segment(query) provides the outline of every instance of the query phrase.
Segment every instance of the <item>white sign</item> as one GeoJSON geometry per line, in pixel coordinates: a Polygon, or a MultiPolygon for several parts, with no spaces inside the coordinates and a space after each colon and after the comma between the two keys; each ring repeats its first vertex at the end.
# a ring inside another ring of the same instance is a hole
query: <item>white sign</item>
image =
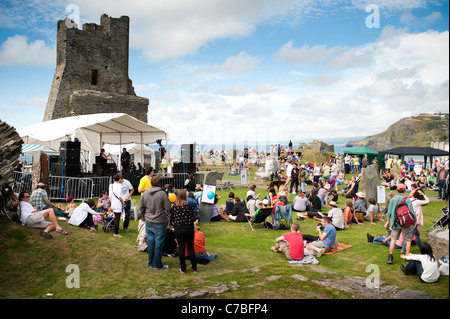
{"type": "Polygon", "coordinates": [[[214,204],[214,202],[216,191],[216,186],[208,185],[203,185],[202,195],[201,200],[202,203],[205,203],[214,204]]]}
{"type": "Polygon", "coordinates": [[[247,183],[247,169],[242,169],[240,173],[241,179],[241,185],[246,185],[247,183]]]}
{"type": "Polygon", "coordinates": [[[377,203],[385,203],[385,187],[383,186],[377,186],[377,203]]]}

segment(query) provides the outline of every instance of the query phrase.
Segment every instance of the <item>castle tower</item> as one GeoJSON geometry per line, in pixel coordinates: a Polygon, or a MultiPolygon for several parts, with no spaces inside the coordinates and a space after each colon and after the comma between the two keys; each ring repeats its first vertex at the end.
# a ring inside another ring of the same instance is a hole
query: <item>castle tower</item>
{"type": "Polygon", "coordinates": [[[132,83],[128,76],[129,50],[129,17],[112,18],[103,13],[100,25],[89,23],[83,24],[83,30],[78,30],[68,18],[57,22],[57,59],[56,68],[44,116],[44,121],[70,116],[100,113],[126,113],[146,123],[149,99],[136,96],[132,83]]]}

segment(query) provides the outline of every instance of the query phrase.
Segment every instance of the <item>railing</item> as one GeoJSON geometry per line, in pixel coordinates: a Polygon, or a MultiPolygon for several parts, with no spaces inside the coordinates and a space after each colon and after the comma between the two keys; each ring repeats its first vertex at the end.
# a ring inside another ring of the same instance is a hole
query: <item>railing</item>
{"type": "MultiPolygon", "coordinates": [[[[61,200],[65,201],[68,196],[72,196],[76,200],[84,200],[99,197],[101,191],[108,191],[109,186],[112,181],[110,176],[71,177],[63,176],[56,176],[50,175],[47,185],[48,187],[47,192],[50,200],[61,200]]],[[[32,192],[32,173],[14,172],[13,177],[14,180],[13,191],[17,194],[23,191],[32,192]]]]}
{"type": "Polygon", "coordinates": [[[50,200],[65,200],[68,196],[72,196],[76,200],[84,200],[97,197],[99,197],[101,191],[108,191],[110,185],[112,181],[110,176],[75,177],[51,176],[49,178],[49,184],[48,196],[50,200]]]}

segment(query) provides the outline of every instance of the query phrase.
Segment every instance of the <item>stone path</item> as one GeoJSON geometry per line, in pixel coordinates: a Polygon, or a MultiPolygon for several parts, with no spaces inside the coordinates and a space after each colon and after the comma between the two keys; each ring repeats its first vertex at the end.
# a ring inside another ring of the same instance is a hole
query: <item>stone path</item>
{"type": "MultiPolygon", "coordinates": [[[[383,280],[375,284],[367,281],[367,278],[359,277],[345,277],[342,279],[329,279],[326,274],[338,274],[313,265],[296,265],[293,267],[301,267],[303,271],[310,272],[321,273],[325,275],[323,280],[312,279],[300,274],[295,274],[288,277],[304,282],[309,281],[317,285],[338,290],[344,292],[351,293],[355,298],[372,299],[433,299],[431,295],[420,291],[400,288],[392,285],[387,285],[383,280]],[[371,287],[376,285],[378,287],[371,287]]],[[[175,288],[168,285],[156,285],[152,288],[145,290],[125,293],[114,296],[117,299],[127,298],[144,299],[162,299],[205,298],[237,290],[241,287],[238,282],[234,281],[227,283],[219,281],[212,285],[205,286],[200,289],[184,288],[175,288]],[[166,291],[160,294],[157,289],[166,291]]],[[[249,288],[264,285],[268,282],[277,280],[286,276],[280,275],[273,275],[265,277],[263,281],[253,283],[245,287],[249,288]]],[[[258,266],[241,270],[241,272],[261,272],[258,266]]],[[[202,283],[205,281],[200,278],[195,278],[196,283],[202,283]]]]}

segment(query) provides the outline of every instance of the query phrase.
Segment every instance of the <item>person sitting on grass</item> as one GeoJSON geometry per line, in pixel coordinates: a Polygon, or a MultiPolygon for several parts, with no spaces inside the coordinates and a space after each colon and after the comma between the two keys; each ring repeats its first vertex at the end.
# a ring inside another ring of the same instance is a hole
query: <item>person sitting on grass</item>
{"type": "Polygon", "coordinates": [[[322,222],[323,228],[323,232],[320,226],[317,226],[316,229],[318,231],[319,239],[312,242],[305,247],[312,252],[317,254],[317,257],[320,257],[323,253],[328,252],[336,246],[337,248],[336,235],[336,231],[335,227],[331,224],[332,220],[328,217],[324,217],[322,222]]]}
{"type": "Polygon", "coordinates": [[[234,202],[234,206],[232,211],[230,215],[229,214],[229,219],[230,219],[236,222],[247,222],[247,218],[246,218],[245,214],[248,213],[248,210],[244,203],[241,201],[239,197],[234,197],[233,202],[234,202]]]}
{"type": "Polygon", "coordinates": [[[66,201],[68,204],[65,208],[65,212],[67,212],[69,217],[71,216],[74,210],[77,206],[78,205],[74,202],[74,198],[72,196],[68,196],[66,200],[66,201]]]}
{"type": "Polygon", "coordinates": [[[212,207],[212,211],[210,221],[229,221],[228,217],[229,216],[220,210],[218,204],[217,206],[218,200],[217,195],[214,199],[214,203],[212,207]]]}
{"type": "Polygon", "coordinates": [[[82,227],[86,227],[91,231],[97,231],[97,227],[94,223],[93,219],[93,215],[100,215],[100,213],[95,210],[96,208],[95,202],[91,198],[85,202],[81,203],[73,212],[71,217],[68,222],[70,224],[74,226],[82,227]]]}
{"type": "MultiPolygon", "coordinates": [[[[207,251],[206,246],[205,236],[204,235],[198,228],[199,225],[198,220],[194,222],[194,249],[196,258],[198,263],[203,264],[207,264],[211,261],[217,258],[217,254],[211,254],[207,251]]],[[[188,260],[189,258],[189,253],[186,247],[185,255],[188,260]]]]}
{"type": "Polygon", "coordinates": [[[18,214],[19,214],[22,225],[31,228],[41,228],[40,235],[47,239],[52,239],[51,231],[55,231],[68,236],[68,232],[63,229],[58,223],[53,208],[48,208],[43,210],[37,211],[37,209],[30,204],[30,192],[21,192],[18,199],[19,203],[17,206],[18,214]],[[47,217],[51,222],[45,221],[47,217]]]}
{"type": "Polygon", "coordinates": [[[378,220],[383,221],[385,221],[380,217],[379,208],[374,198],[369,198],[368,200],[369,206],[367,209],[365,217],[365,221],[366,220],[371,222],[371,224],[375,225],[374,221],[373,220],[374,216],[378,218],[378,220]]]}
{"type": "Polygon", "coordinates": [[[422,282],[427,283],[432,283],[437,282],[440,276],[439,268],[437,260],[433,253],[432,246],[428,243],[423,243],[420,247],[420,254],[412,254],[406,255],[402,254],[401,257],[402,258],[409,262],[405,267],[402,263],[400,266],[401,270],[405,275],[409,275],[416,274],[422,282]]]}
{"type": "Polygon", "coordinates": [[[286,233],[279,237],[275,239],[276,243],[275,246],[270,247],[272,251],[277,253],[279,252],[283,252],[288,260],[292,261],[295,260],[299,260],[303,259],[304,255],[304,245],[302,233],[299,232],[299,226],[296,222],[291,225],[291,233],[286,233]]]}

